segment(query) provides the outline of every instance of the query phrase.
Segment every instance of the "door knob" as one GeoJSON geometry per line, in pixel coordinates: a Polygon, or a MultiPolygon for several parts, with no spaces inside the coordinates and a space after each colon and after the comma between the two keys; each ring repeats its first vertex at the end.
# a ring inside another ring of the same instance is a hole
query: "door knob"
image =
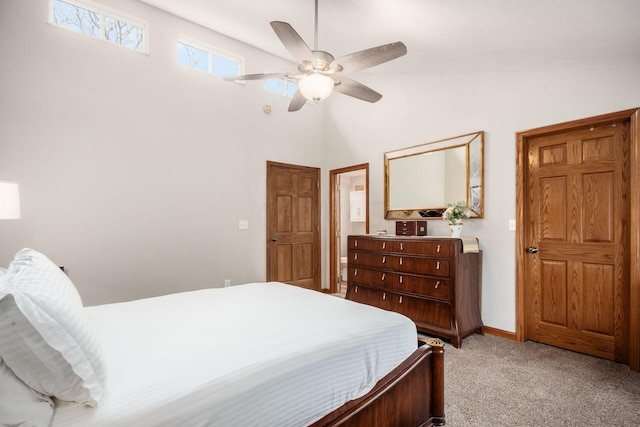
{"type": "Polygon", "coordinates": [[[538,248],[536,247],[529,247],[527,250],[528,253],[533,254],[537,253],[538,252],[538,248]]]}
{"type": "Polygon", "coordinates": [[[278,241],[278,238],[277,237],[273,237],[272,236],[271,241],[274,242],[278,241]]]}

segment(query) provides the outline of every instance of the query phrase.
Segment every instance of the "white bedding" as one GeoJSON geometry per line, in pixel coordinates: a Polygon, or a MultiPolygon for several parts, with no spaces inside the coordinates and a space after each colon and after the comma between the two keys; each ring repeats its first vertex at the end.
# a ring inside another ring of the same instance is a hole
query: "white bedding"
{"type": "Polygon", "coordinates": [[[85,308],[86,313],[102,344],[106,359],[107,381],[105,396],[95,408],[63,403],[57,403],[52,426],[301,426],[309,424],[348,401],[362,395],[417,348],[415,324],[404,316],[331,296],[279,283],[256,283],[221,289],[208,289],[122,303],[85,308]]]}

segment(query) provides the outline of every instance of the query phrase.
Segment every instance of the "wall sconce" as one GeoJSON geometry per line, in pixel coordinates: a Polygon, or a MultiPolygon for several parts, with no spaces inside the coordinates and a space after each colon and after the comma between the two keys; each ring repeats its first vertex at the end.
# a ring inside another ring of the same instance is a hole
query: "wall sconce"
{"type": "Polygon", "coordinates": [[[17,219],[21,216],[18,184],[13,182],[4,182],[0,181],[0,219],[17,219]]]}

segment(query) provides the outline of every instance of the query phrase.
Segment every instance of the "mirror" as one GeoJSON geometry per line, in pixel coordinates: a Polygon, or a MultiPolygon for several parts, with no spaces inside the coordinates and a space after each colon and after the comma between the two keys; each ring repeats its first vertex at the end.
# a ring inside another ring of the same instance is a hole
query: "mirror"
{"type": "Polygon", "coordinates": [[[447,204],[465,200],[471,212],[470,218],[483,218],[483,147],[484,131],[472,133],[398,150],[388,152],[384,154],[385,180],[385,218],[402,220],[409,219],[440,219],[447,204]]]}

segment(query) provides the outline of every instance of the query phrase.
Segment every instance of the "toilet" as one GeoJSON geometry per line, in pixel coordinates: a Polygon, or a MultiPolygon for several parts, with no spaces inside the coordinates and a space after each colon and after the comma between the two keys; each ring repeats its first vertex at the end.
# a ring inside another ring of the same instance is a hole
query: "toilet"
{"type": "Polygon", "coordinates": [[[345,282],[347,281],[347,266],[348,258],[345,256],[344,256],[340,258],[341,264],[341,280],[345,282]]]}

